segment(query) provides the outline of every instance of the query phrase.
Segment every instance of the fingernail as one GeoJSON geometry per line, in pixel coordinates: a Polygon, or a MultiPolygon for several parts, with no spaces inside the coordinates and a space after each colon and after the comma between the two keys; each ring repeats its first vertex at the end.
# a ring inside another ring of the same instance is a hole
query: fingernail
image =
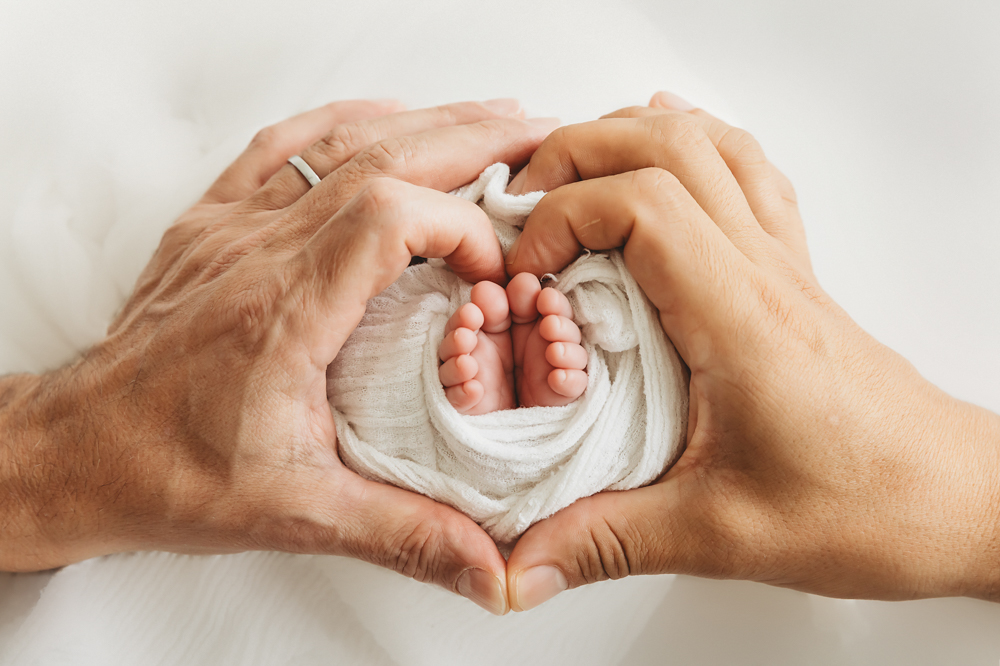
{"type": "Polygon", "coordinates": [[[527,119],[526,122],[539,128],[550,132],[561,125],[561,119],[554,117],[544,117],[542,118],[535,118],[527,119]]]}
{"type": "Polygon", "coordinates": [[[516,115],[521,109],[521,104],[519,100],[511,98],[499,98],[488,100],[482,103],[486,108],[500,115],[516,115]]]}
{"type": "Polygon", "coordinates": [[[499,579],[488,572],[478,568],[472,568],[463,572],[457,582],[457,591],[463,596],[494,615],[504,615],[507,611],[507,605],[499,579]]]}
{"type": "Polygon", "coordinates": [[[690,111],[696,107],[684,99],[668,91],[660,91],[654,95],[652,102],[661,107],[682,111],[690,111]]]}
{"type": "Polygon", "coordinates": [[[513,264],[516,258],[519,247],[520,237],[518,237],[511,246],[509,250],[505,259],[505,263],[508,267],[513,264]]]}
{"type": "Polygon", "coordinates": [[[523,194],[523,186],[527,176],[527,165],[512,179],[507,188],[507,192],[511,194],[523,194]]]}
{"type": "Polygon", "coordinates": [[[544,565],[530,568],[519,574],[514,581],[514,592],[515,606],[522,611],[529,610],[538,606],[566,590],[568,586],[566,578],[560,570],[552,566],[544,565]]]}

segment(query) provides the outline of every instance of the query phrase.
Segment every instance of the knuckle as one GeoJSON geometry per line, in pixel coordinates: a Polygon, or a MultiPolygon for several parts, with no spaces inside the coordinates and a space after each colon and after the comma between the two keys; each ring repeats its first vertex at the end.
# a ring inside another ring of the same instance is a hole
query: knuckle
{"type": "Polygon", "coordinates": [[[485,145],[497,142],[501,140],[510,132],[513,125],[511,119],[501,118],[492,118],[461,126],[465,129],[464,130],[472,133],[476,141],[485,145]]]}
{"type": "Polygon", "coordinates": [[[580,180],[576,167],[571,156],[571,147],[580,136],[573,125],[556,128],[546,137],[531,158],[532,168],[543,174],[552,174],[563,182],[570,182],[580,180]]]}
{"type": "Polygon", "coordinates": [[[383,177],[369,180],[362,188],[356,196],[358,210],[364,218],[378,222],[382,224],[388,223],[401,217],[389,213],[397,211],[401,204],[405,185],[396,179],[383,177]]]}
{"type": "Polygon", "coordinates": [[[631,187],[635,197],[660,199],[665,197],[671,199],[676,196],[683,187],[675,175],[664,169],[656,167],[645,167],[631,173],[631,187]]]}
{"type": "Polygon", "coordinates": [[[707,140],[707,136],[697,119],[687,114],[664,114],[650,117],[647,123],[650,138],[653,142],[667,146],[677,146],[681,148],[695,146],[707,140]]]}
{"type": "Polygon", "coordinates": [[[276,148],[282,144],[283,133],[277,125],[271,125],[263,128],[256,133],[251,141],[251,145],[255,147],[267,150],[276,148]]]}
{"type": "Polygon", "coordinates": [[[171,251],[184,248],[190,245],[196,240],[203,230],[204,225],[200,224],[193,220],[186,220],[182,219],[167,228],[162,237],[161,242],[161,250],[171,251]]]}
{"type": "Polygon", "coordinates": [[[742,129],[730,127],[724,131],[719,140],[717,145],[719,152],[727,163],[733,162],[744,165],[761,165],[767,162],[762,148],[757,140],[748,132],[742,129]]]}
{"type": "Polygon", "coordinates": [[[658,228],[662,227],[664,212],[675,211],[682,208],[686,191],[676,176],[666,170],[654,167],[647,167],[631,173],[629,205],[633,207],[634,224],[637,229],[649,223],[658,228]]]}
{"type": "Polygon", "coordinates": [[[797,194],[791,181],[778,169],[772,165],[771,168],[771,176],[775,179],[779,191],[783,199],[789,204],[794,206],[798,206],[797,194]]]}
{"type": "MultiPolygon", "coordinates": [[[[459,108],[467,108],[463,105],[444,105],[436,108],[436,112],[439,117],[439,123],[444,126],[461,124],[460,115],[458,112],[459,108]]],[[[475,106],[481,110],[486,110],[481,104],[476,103],[475,106]]]]}
{"type": "Polygon", "coordinates": [[[241,288],[233,294],[232,307],[237,329],[250,349],[254,349],[258,341],[264,337],[264,331],[266,324],[270,319],[275,303],[281,297],[275,291],[270,280],[261,280],[254,284],[241,288]]]}
{"type": "Polygon", "coordinates": [[[396,535],[395,544],[387,557],[386,566],[408,577],[421,582],[439,582],[448,578],[449,572],[445,572],[447,558],[445,556],[447,549],[443,525],[438,516],[431,515],[413,525],[409,525],[402,531],[396,535]]]}
{"type": "Polygon", "coordinates": [[[574,131],[573,126],[561,126],[552,131],[544,140],[543,146],[548,145],[550,150],[555,150],[560,152],[565,148],[562,148],[571,144],[574,131]]]}
{"type": "Polygon", "coordinates": [[[628,522],[614,523],[606,519],[588,522],[586,543],[577,551],[577,567],[583,580],[588,584],[610,579],[615,580],[635,574],[641,573],[641,534],[632,528],[628,522]]]}
{"type": "Polygon", "coordinates": [[[383,174],[392,173],[402,170],[412,159],[415,150],[413,137],[401,137],[381,140],[361,150],[355,157],[358,167],[363,173],[372,174],[383,174]]]}
{"type": "Polygon", "coordinates": [[[365,147],[371,143],[364,129],[359,124],[343,124],[335,127],[319,140],[317,145],[318,149],[334,162],[339,164],[347,161],[365,147]]]}

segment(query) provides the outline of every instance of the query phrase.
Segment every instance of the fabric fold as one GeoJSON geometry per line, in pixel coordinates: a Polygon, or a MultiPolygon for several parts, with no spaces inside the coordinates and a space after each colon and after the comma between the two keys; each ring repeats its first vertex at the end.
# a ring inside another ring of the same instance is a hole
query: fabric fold
{"type": "MultiPolygon", "coordinates": [[[[656,312],[626,268],[620,251],[583,255],[548,283],[570,299],[588,356],[588,387],[581,398],[567,406],[518,408],[474,416],[462,415],[449,404],[438,378],[438,351],[449,315],[469,300],[472,285],[459,278],[440,259],[409,267],[395,283],[368,303],[366,314],[329,371],[328,392],[339,435],[340,455],[347,465],[364,476],[422,493],[468,514],[500,544],[511,543],[531,525],[584,497],[603,491],[637,488],[656,479],[679,456],[686,431],[687,379],[683,363],[662,330],[656,312]]],[[[479,204],[489,217],[505,254],[518,236],[528,215],[545,193],[539,192],[516,196],[505,193],[509,177],[508,165],[496,164],[454,194],[479,204]]]]}

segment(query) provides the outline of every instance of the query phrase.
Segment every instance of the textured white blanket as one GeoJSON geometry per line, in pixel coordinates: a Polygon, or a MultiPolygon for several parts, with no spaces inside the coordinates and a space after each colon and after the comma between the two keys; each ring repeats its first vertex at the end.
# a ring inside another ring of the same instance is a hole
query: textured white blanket
{"type": "MultiPolygon", "coordinates": [[[[588,354],[588,388],[582,397],[568,406],[519,408],[475,416],[460,415],[449,403],[438,379],[438,351],[449,315],[468,300],[472,285],[454,275],[440,260],[410,267],[393,285],[368,303],[367,314],[338,356],[329,376],[329,390],[344,462],[365,476],[407,488],[454,506],[481,524],[499,544],[511,543],[531,525],[579,499],[607,489],[624,490],[648,484],[678,457],[685,433],[688,398],[684,366],[660,326],[655,311],[625,267],[620,251],[583,255],[558,276],[553,285],[567,295],[581,329],[588,354]]],[[[490,218],[505,253],[544,192],[515,196],[505,193],[510,169],[497,163],[455,194],[481,205],[490,218]]]]}

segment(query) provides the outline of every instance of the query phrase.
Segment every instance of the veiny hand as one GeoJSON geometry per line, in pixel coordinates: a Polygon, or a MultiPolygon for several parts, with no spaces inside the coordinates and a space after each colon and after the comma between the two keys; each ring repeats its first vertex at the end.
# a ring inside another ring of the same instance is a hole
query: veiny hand
{"type": "Polygon", "coordinates": [[[317,109],[263,130],[201,200],[169,230],[106,338],[72,366],[44,376],[8,378],[0,388],[0,430],[6,439],[0,453],[0,485],[7,503],[0,512],[0,570],[39,570],[111,552],[153,549],[192,553],[215,553],[262,549],[355,556],[463,594],[494,613],[506,612],[505,563],[489,536],[465,515],[417,494],[363,479],[341,464],[326,389],[326,369],[362,317],[367,300],[396,280],[414,255],[445,258],[458,274],[470,280],[505,279],[502,255],[488,218],[476,205],[444,193],[470,181],[494,161],[523,165],[556,123],[551,120],[523,121],[516,100],[498,100],[401,113],[397,103],[343,102],[317,109]],[[285,159],[299,152],[324,180],[313,189],[285,159]]]}
{"type": "Polygon", "coordinates": [[[954,400],[924,380],[906,361],[867,335],[823,292],[813,276],[793,190],[751,136],[663,92],[648,107],[626,109],[597,121],[554,131],[511,184],[512,191],[549,190],[529,218],[520,241],[508,255],[508,273],[558,271],[578,255],[581,246],[596,250],[622,247],[628,267],[660,313],[660,322],[691,370],[688,445],[678,463],[653,485],[632,491],[603,493],[580,501],[526,531],[508,560],[508,583],[513,610],[531,609],[567,587],[636,574],[674,573],[753,580],[831,596],[894,599],[955,595],[1000,599],[1000,419],[985,410],[954,400]]]}

